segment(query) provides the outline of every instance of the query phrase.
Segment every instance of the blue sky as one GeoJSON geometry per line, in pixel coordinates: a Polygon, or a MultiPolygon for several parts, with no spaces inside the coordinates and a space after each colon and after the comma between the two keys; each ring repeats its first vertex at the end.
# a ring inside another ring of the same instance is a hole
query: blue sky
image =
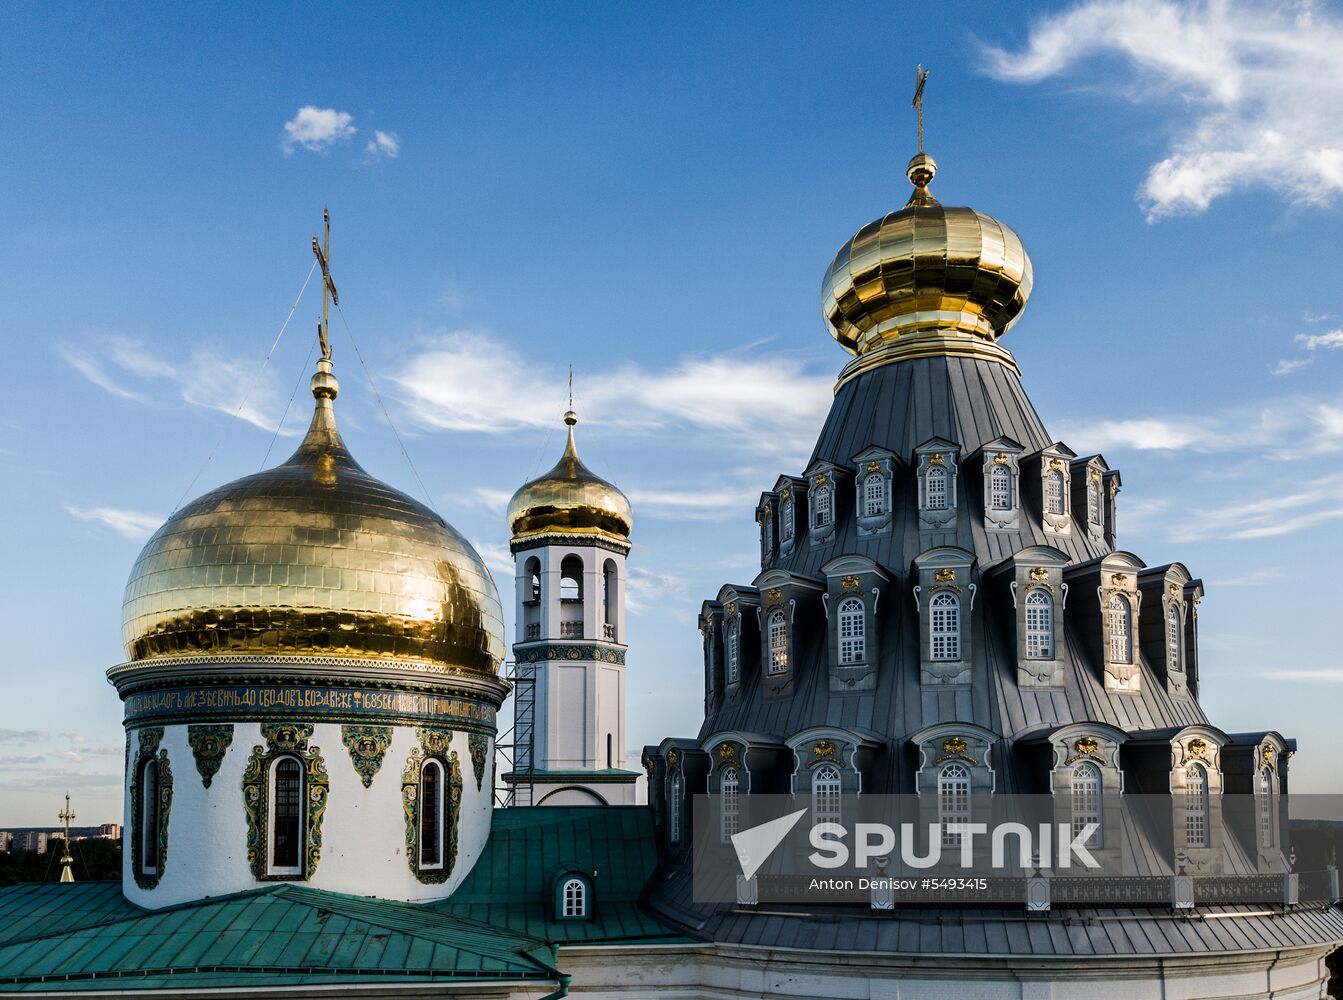
{"type": "MultiPolygon", "coordinates": [[[[120,660],[120,592],[140,544],[180,499],[261,467],[295,383],[307,374],[319,299],[312,284],[267,368],[260,366],[312,263],[307,243],[326,204],[334,214],[333,265],[352,330],[433,503],[498,566],[507,561],[502,502],[559,454],[566,365],[574,364],[583,457],[632,496],[637,521],[630,590],[629,726],[632,745],[696,731],[700,719],[699,600],[755,573],[754,498],[781,473],[801,471],[845,356],[824,332],[818,285],[832,254],[861,224],[903,203],[915,129],[908,105],[916,63],[930,67],[926,144],[941,166],[935,194],[1000,217],[1020,233],[1036,265],[1035,295],[1008,340],[1046,424],[1080,454],[1099,450],[1124,473],[1120,543],[1154,565],[1180,558],[1208,585],[1201,616],[1204,705],[1225,730],[1275,727],[1299,740],[1294,789],[1336,792],[1343,669],[1335,631],[1343,522],[1343,293],[1338,279],[1343,165],[1343,10],[1336,4],[1278,6],[1095,0],[1078,4],[774,5],[325,6],[321,13],[259,5],[10,7],[3,14],[0,262],[0,523],[4,524],[7,696],[0,708],[0,827],[52,821],[69,786],[83,823],[120,817],[120,706],[102,671],[120,660]]],[[[334,343],[345,437],[369,471],[411,492],[419,491],[337,321],[334,343]]],[[[310,407],[302,390],[267,461],[283,459],[310,407]]]]}

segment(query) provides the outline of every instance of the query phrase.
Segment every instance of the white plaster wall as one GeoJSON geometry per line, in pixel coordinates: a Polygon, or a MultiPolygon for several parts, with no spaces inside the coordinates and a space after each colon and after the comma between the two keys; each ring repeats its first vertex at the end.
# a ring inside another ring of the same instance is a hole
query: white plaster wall
{"type": "MultiPolygon", "coordinates": [[[[364,786],[341,739],[340,724],[317,723],[308,746],[320,748],[331,786],[321,827],[322,847],[314,878],[297,884],[346,893],[399,900],[428,900],[448,897],[474,865],[489,834],[492,799],[488,769],[493,750],[491,740],[482,788],[477,789],[466,732],[454,732],[450,747],[458,753],[462,776],[462,801],[458,829],[458,855],[451,879],[441,884],[425,885],[416,879],[405,858],[405,819],[401,801],[401,775],[409,753],[418,744],[413,727],[394,727],[392,743],[369,789],[364,786]]],[[[258,722],[234,725],[234,738],[209,789],[205,789],[186,738],[186,725],[167,726],[161,746],[168,751],[173,780],[166,867],[156,888],[140,890],[130,870],[130,850],[124,851],[123,886],[128,900],[151,909],[276,883],[256,881],[246,861],[247,822],[242,797],[242,776],[254,746],[264,745],[258,722]]],[[[126,816],[131,816],[127,775],[126,816]]],[[[139,834],[133,823],[128,836],[139,834]]]]}

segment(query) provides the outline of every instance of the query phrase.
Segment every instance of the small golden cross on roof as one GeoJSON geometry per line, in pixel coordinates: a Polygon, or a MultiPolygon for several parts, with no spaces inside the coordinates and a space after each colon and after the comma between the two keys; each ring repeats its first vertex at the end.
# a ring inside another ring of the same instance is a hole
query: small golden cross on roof
{"type": "Polygon", "coordinates": [[[331,359],[331,350],[329,338],[329,305],[333,302],[339,307],[339,296],[329,269],[330,251],[330,220],[329,211],[324,208],[324,230],[323,243],[319,244],[317,236],[312,236],[312,249],[323,274],[323,310],[322,321],[319,327],[319,339],[323,358],[327,360],[331,359]]]}
{"type": "Polygon", "coordinates": [[[923,104],[923,94],[929,73],[919,64],[917,71],[917,78],[916,89],[911,106],[917,109],[918,131],[918,151],[923,154],[924,149],[923,104]]]}

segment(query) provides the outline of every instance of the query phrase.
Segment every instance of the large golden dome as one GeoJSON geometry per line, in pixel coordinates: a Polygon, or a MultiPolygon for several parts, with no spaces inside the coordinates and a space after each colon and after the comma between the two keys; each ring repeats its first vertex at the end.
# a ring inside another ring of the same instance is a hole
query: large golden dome
{"type": "Polygon", "coordinates": [[[452,671],[495,675],[504,653],[501,605],[489,572],[472,546],[429,508],[368,475],[347,451],[335,424],[333,402],[339,388],[325,358],[312,381],[316,405],[310,428],[298,450],[283,464],[211,491],[171,516],[143,548],[127,584],[123,606],[123,638],[130,661],[144,661],[170,657],[236,657],[303,654],[429,663],[452,671]]]}
{"type": "Polygon", "coordinates": [[[572,535],[595,535],[627,545],[632,529],[632,511],[628,500],[619,489],[592,473],[582,462],[576,450],[573,428],[578,418],[572,410],[563,415],[568,428],[568,439],[564,453],[556,466],[542,476],[527,483],[516,492],[509,503],[507,521],[514,542],[527,538],[549,534],[572,535]]]}
{"type": "Polygon", "coordinates": [[[971,208],[942,206],[927,189],[937,169],[931,157],[921,152],[912,159],[906,172],[916,189],[904,208],[865,225],[839,250],[821,284],[823,311],[832,336],[859,360],[851,362],[846,374],[904,358],[949,355],[985,357],[1015,366],[1009,353],[995,343],[1019,318],[1033,287],[1032,265],[1020,239],[1008,226],[971,208]]]}

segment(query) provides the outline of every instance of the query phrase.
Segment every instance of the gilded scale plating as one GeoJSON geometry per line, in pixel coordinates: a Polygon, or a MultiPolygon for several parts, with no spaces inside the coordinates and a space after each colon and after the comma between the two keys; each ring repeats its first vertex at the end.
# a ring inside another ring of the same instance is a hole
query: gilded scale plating
{"type": "Polygon", "coordinates": [[[906,172],[916,189],[904,208],[866,225],[839,251],[823,279],[822,305],[832,336],[857,359],[847,367],[841,381],[877,365],[913,357],[951,354],[992,359],[1016,368],[1010,354],[995,342],[1017,321],[1031,292],[1033,277],[1030,260],[1018,236],[1007,226],[970,208],[941,206],[927,189],[937,169],[932,158],[921,152],[912,159],[906,172]]]}
{"type": "Polygon", "coordinates": [[[130,661],[187,656],[306,654],[439,663],[455,671],[495,675],[504,652],[501,605],[489,573],[471,545],[429,508],[368,475],[350,455],[337,430],[332,403],[339,388],[325,357],[311,383],[316,403],[312,423],[300,447],[284,464],[209,492],[171,517],[146,544],[133,569],[123,603],[123,636],[130,661]]]}
{"type": "Polygon", "coordinates": [[[520,488],[511,499],[507,514],[507,522],[514,541],[528,537],[553,533],[598,535],[627,545],[632,528],[632,512],[627,498],[614,486],[592,473],[582,462],[577,453],[573,430],[578,418],[572,410],[563,415],[569,431],[567,445],[559,462],[550,471],[520,488]]]}

